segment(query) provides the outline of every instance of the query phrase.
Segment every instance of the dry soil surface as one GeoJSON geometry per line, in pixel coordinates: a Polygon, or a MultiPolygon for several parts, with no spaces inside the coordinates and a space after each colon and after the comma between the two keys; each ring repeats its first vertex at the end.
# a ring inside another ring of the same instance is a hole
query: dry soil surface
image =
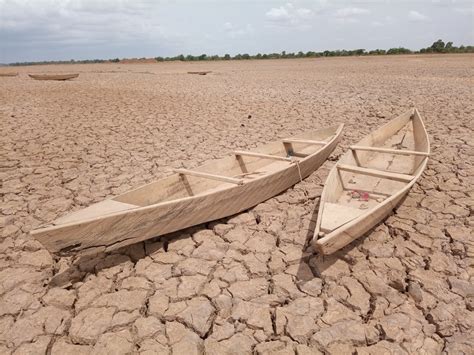
{"type": "Polygon", "coordinates": [[[148,64],[142,65],[113,64],[21,67],[19,77],[0,77],[0,354],[170,353],[177,354],[289,354],[474,353],[473,218],[473,55],[444,55],[296,60],[148,64]],[[31,229],[67,213],[169,174],[172,167],[190,168],[239,148],[252,148],[258,144],[340,122],[346,123],[343,140],[330,159],[304,182],[245,213],[119,250],[115,253],[77,260],[52,256],[28,234],[31,229]],[[308,245],[317,215],[316,208],[326,175],[343,150],[377,127],[415,105],[425,119],[434,152],[423,175],[398,210],[373,231],[330,257],[321,258],[308,245]],[[68,82],[33,81],[26,73],[79,72],[79,78],[68,82]],[[187,75],[187,71],[212,70],[207,76],[187,75]]]}

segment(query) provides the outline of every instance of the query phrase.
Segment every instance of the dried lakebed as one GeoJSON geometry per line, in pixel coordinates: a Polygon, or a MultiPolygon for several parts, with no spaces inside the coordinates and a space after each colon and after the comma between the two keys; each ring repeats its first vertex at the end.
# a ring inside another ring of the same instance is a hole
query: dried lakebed
{"type": "Polygon", "coordinates": [[[474,261],[473,215],[473,86],[472,55],[444,55],[200,63],[124,64],[46,66],[41,71],[81,73],[73,82],[36,82],[25,76],[31,68],[18,68],[20,76],[0,79],[0,229],[0,354],[126,353],[223,354],[228,353],[297,354],[468,353],[474,351],[473,323],[474,289],[472,280],[474,261]],[[346,123],[342,141],[328,161],[317,172],[284,193],[241,214],[118,250],[114,253],[76,260],[53,257],[27,233],[42,223],[171,173],[171,168],[190,168],[238,149],[248,149],[265,142],[335,123],[346,123]],[[330,257],[320,257],[308,246],[317,216],[317,207],[325,178],[340,154],[370,131],[415,105],[424,119],[433,148],[427,169],[397,211],[374,230],[330,257]],[[188,75],[187,71],[213,71],[206,76],[188,75]]]}

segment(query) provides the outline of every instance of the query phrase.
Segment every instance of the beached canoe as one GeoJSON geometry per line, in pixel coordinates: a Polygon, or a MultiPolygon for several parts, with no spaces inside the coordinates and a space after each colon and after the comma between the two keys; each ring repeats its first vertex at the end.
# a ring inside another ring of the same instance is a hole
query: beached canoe
{"type": "Polygon", "coordinates": [[[76,78],[80,75],[78,74],[28,74],[30,77],[36,80],[50,80],[63,81],[72,79],[76,78]]]}
{"type": "Polygon", "coordinates": [[[18,76],[18,72],[7,72],[1,73],[0,71],[0,77],[14,77],[18,76]]]}
{"type": "Polygon", "coordinates": [[[206,75],[212,72],[213,71],[189,71],[186,73],[190,74],[201,75],[206,75]]]}
{"type": "Polygon", "coordinates": [[[33,231],[32,235],[44,245],[50,252],[65,255],[104,252],[188,227],[235,214],[245,210],[282,192],[314,172],[328,157],[335,148],[339,140],[343,125],[338,125],[271,143],[250,151],[235,151],[232,155],[206,164],[192,170],[182,169],[174,169],[174,174],[113,198],[100,202],[56,220],[49,225],[33,231]]]}
{"type": "Polygon", "coordinates": [[[333,168],[327,178],[321,197],[313,244],[318,251],[323,254],[330,254],[343,247],[367,232],[387,217],[408,193],[426,167],[430,150],[429,139],[424,124],[418,111],[413,109],[394,119],[367,136],[347,151],[333,168]]]}

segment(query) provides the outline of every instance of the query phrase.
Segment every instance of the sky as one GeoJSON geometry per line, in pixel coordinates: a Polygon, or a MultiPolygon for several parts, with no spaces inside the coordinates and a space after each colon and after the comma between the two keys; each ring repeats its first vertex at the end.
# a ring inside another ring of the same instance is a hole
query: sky
{"type": "Polygon", "coordinates": [[[247,0],[15,0],[0,0],[0,63],[50,60],[130,58],[184,55],[219,54],[289,52],[363,48],[368,49],[399,47],[418,49],[429,46],[439,38],[457,45],[474,45],[474,0],[307,0],[303,1],[247,0]]]}

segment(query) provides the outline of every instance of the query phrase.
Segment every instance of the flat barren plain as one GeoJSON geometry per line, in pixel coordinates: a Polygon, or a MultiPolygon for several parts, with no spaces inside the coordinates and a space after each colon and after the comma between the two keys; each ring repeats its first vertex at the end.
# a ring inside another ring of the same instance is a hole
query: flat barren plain
{"type": "Polygon", "coordinates": [[[232,61],[187,63],[62,65],[18,67],[18,77],[0,77],[0,354],[172,353],[177,354],[404,354],[473,353],[474,264],[473,209],[474,161],[473,55],[401,56],[259,61],[232,61]],[[118,250],[111,254],[77,259],[54,257],[28,234],[30,230],[55,218],[171,173],[173,167],[191,168],[231,152],[336,123],[345,123],[342,142],[325,164],[302,183],[244,213],[118,250]],[[427,169],[399,208],[376,229],[329,257],[320,257],[310,247],[320,196],[327,173],[344,150],[380,125],[415,106],[424,118],[433,149],[427,169]],[[78,78],[67,82],[35,81],[27,73],[80,73],[78,78]],[[208,76],[190,75],[186,71],[209,71],[208,76]]]}

